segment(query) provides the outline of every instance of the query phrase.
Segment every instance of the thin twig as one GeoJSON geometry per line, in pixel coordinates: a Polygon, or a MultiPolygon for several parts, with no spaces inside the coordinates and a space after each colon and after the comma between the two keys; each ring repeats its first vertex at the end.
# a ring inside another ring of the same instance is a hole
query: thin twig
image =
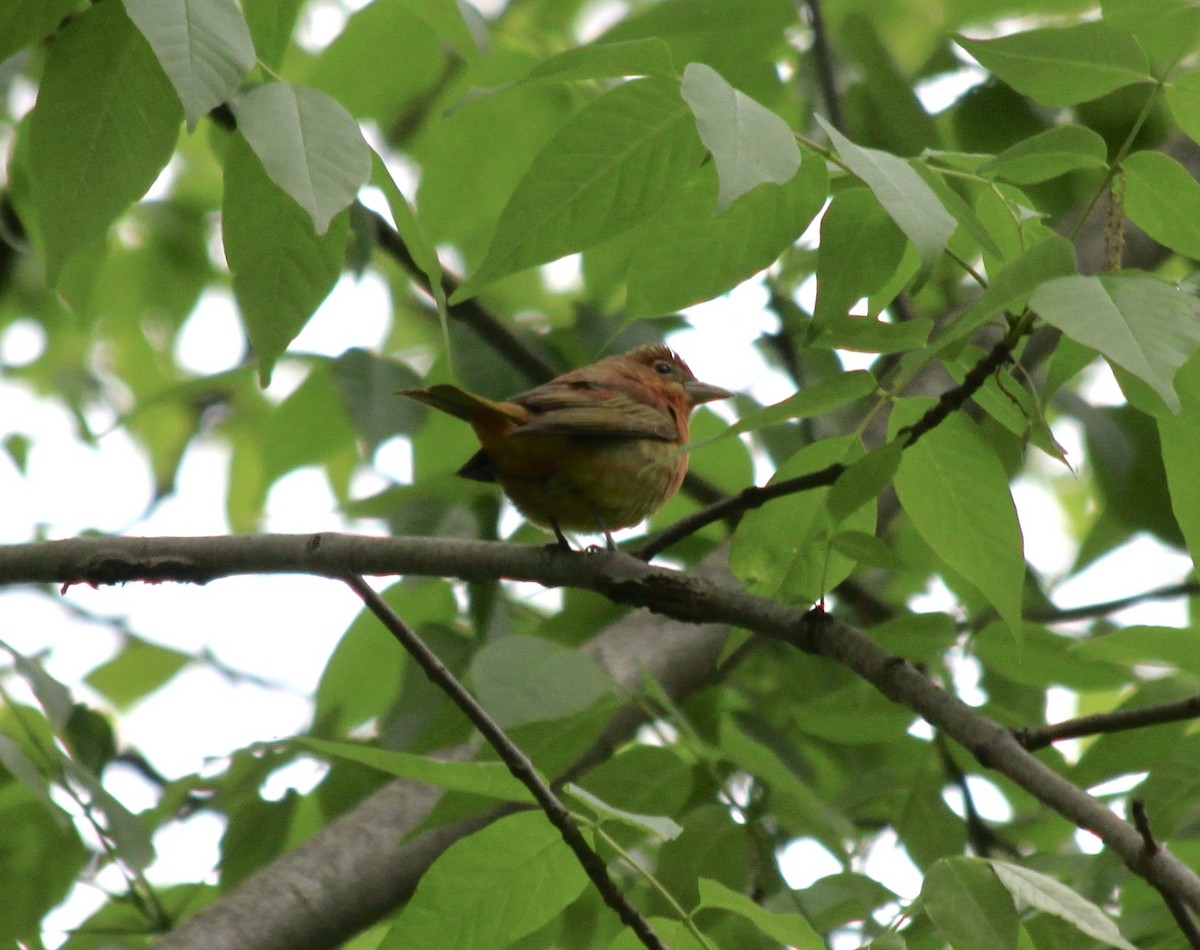
{"type": "Polygon", "coordinates": [[[1106,616],[1119,611],[1145,602],[1191,596],[1200,594],[1200,581],[1192,580],[1156,588],[1152,590],[1107,601],[1070,608],[1060,608],[1028,614],[1027,619],[1040,623],[1056,623],[1092,619],[1106,616]]]}
{"type": "Polygon", "coordinates": [[[840,132],[845,132],[844,121],[836,80],[831,50],[819,0],[805,0],[805,5],[808,9],[813,38],[813,51],[818,81],[821,91],[826,113],[832,126],[840,132]]]}
{"type": "MultiPolygon", "coordinates": [[[[1195,920],[1187,908],[1176,896],[1161,889],[1158,889],[1163,900],[1189,944],[1193,948],[1200,948],[1200,933],[1195,920]]],[[[1131,802],[1131,817],[1134,825],[1142,836],[1146,855],[1153,857],[1162,847],[1155,839],[1151,830],[1144,800],[1135,797],[1131,802]]]]}
{"type": "Polygon", "coordinates": [[[606,903],[637,936],[643,945],[652,950],[668,950],[646,919],[628,900],[609,874],[606,864],[584,839],[569,811],[538,773],[529,758],[518,748],[427,645],[359,575],[347,575],[343,580],[417,662],[432,682],[444,692],[483,735],[512,773],[529,791],[570,848],[606,903]]]}
{"type": "Polygon", "coordinates": [[[1027,751],[1034,751],[1048,746],[1058,741],[1092,735],[1111,733],[1190,719],[1200,716],[1200,694],[1184,700],[1107,713],[1094,714],[1040,727],[1013,730],[1017,740],[1027,751]]]}
{"type": "MultiPolygon", "coordinates": [[[[832,485],[848,467],[844,464],[836,463],[815,472],[765,486],[753,486],[687,516],[645,541],[630,552],[634,556],[647,561],[684,538],[721,519],[737,520],[746,511],[757,508],[776,498],[832,485]]],[[[897,438],[903,440],[903,448],[907,449],[963,405],[982,387],[989,377],[1008,361],[1019,339],[1028,331],[1032,319],[1027,318],[1016,322],[1010,332],[974,365],[959,385],[945,392],[933,406],[915,423],[898,432],[897,438]]]]}
{"type": "Polygon", "coordinates": [[[1011,858],[1020,857],[1018,849],[998,835],[981,816],[976,808],[966,775],[951,755],[944,737],[941,733],[936,733],[936,745],[940,761],[944,770],[959,790],[962,797],[967,838],[978,857],[990,857],[999,851],[1011,858]]]}

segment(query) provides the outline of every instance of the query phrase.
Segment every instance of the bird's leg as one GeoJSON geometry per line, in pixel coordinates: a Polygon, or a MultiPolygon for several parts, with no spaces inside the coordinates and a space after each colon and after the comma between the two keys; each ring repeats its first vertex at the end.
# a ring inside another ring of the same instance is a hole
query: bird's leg
{"type": "Polygon", "coordinates": [[[559,526],[557,519],[550,517],[550,524],[556,537],[559,548],[566,551],[572,551],[573,549],[559,526]]]}
{"type": "Polygon", "coordinates": [[[615,542],[611,534],[599,512],[592,506],[592,512],[598,526],[604,534],[606,541],[606,548],[610,551],[616,551],[617,549],[615,542]]]}

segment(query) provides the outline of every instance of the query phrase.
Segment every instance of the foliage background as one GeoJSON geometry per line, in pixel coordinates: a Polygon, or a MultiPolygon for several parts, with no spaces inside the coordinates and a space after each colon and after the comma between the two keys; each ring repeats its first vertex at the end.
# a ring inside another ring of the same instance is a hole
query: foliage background
{"type": "MultiPolygon", "coordinates": [[[[744,441],[708,411],[696,419],[692,482],[648,526],[653,532],[757,481],[827,476],[676,541],[668,557],[717,577],[724,563],[749,591],[799,608],[817,601],[1008,729],[1045,726],[1049,701],[1087,714],[1151,708],[1161,721],[1123,732],[1104,719],[1078,744],[1041,748],[1038,760],[1129,818],[1137,795],[1153,838],[1196,868],[1195,635],[1188,602],[1172,626],[1123,625],[1106,592],[1079,610],[1055,607],[1057,591],[1102,558],[1136,579],[1149,539],[1177,554],[1178,574],[1146,580],[1143,600],[1194,596],[1189,556],[1200,544],[1200,329],[1192,259],[1199,257],[1200,9],[1187,2],[1036,3],[671,0],[609,4],[526,0],[483,11],[447,0],[378,0],[358,10],[315,0],[13,0],[0,14],[5,170],[0,253],[0,348],[7,390],[31,415],[3,422],[13,497],[34,491],[50,444],[75,446],[61,502],[81,512],[70,531],[147,534],[193,497],[181,478],[194,454],[221,447],[224,532],[261,531],[272,490],[297,472],[320,474],[339,511],[327,527],[494,541],[513,527],[494,491],[450,476],[472,449],[466,428],[394,399],[393,389],[448,378],[496,397],[687,324],[678,312],[753,280],[734,300],[765,299],[767,319],[726,308],[684,339],[717,369],[749,334],[768,379],[737,403],[744,441]],[[338,281],[386,289],[386,329],[351,305],[325,316],[347,335],[324,356],[296,338],[338,281]],[[116,523],[89,447],[124,445],[118,480],[149,483],[150,507],[131,523],[116,523]],[[1009,485],[1041,496],[1073,557],[1062,567],[1023,541],[1009,485]],[[930,88],[963,72],[966,52],[978,59],[976,83],[943,106],[928,106],[930,88]],[[766,411],[755,397],[783,380],[800,395],[766,411]],[[235,352],[219,353],[231,298],[240,321],[235,352]],[[1114,401],[1089,384],[1107,365],[1121,387],[1114,401]],[[412,443],[412,473],[388,463],[412,443]]],[[[1178,946],[1196,942],[1184,896],[1162,897],[1065,817],[839,664],[780,642],[633,614],[578,576],[558,602],[477,567],[457,573],[412,564],[384,595],[550,778],[569,772],[587,794],[567,798],[632,900],[673,946],[1178,946]],[[919,899],[899,898],[866,872],[881,842],[905,853],[924,877],[919,899]],[[822,847],[838,871],[789,887],[779,856],[797,840],[822,847]]],[[[350,624],[314,608],[303,629],[281,629],[269,599],[289,596],[260,580],[224,625],[283,654],[307,636],[331,645],[322,674],[284,727],[243,712],[246,745],[212,762],[183,748],[171,763],[149,759],[122,734],[124,717],[200,668],[270,686],[272,669],[234,669],[205,643],[174,643],[170,618],[142,625],[115,620],[106,594],[71,589],[44,618],[50,654],[10,650],[0,724],[0,935],[33,946],[65,940],[44,918],[71,892],[100,905],[65,946],[634,946],[539,812],[494,813],[521,794],[461,716],[365,613],[350,624]],[[154,859],[197,814],[221,828],[217,866],[188,882],[168,881],[154,859]],[[91,612],[112,650],[68,689],[46,671],[72,642],[71,615],[91,612]],[[325,762],[313,791],[277,793],[281,769],[325,762]]],[[[0,551],[5,582],[113,579],[85,558],[39,574],[41,547],[0,551]]],[[[10,512],[12,543],[57,533],[10,512]]],[[[172,578],[170,561],[127,576],[172,578]]],[[[521,526],[507,540],[538,545],[540,534],[521,526]]],[[[205,588],[179,610],[205,611],[205,588]]],[[[193,717],[223,715],[199,697],[193,717]]]]}

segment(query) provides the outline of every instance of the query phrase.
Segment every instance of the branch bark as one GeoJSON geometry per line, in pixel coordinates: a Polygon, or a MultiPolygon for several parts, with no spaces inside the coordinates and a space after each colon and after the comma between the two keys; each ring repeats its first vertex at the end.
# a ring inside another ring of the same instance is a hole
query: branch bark
{"type": "Polygon", "coordinates": [[[890,653],[861,632],[819,611],[808,612],[740,591],[727,581],[714,581],[689,572],[654,567],[618,551],[586,554],[497,543],[417,538],[370,538],[333,534],[198,538],[86,538],[0,547],[0,583],[117,583],[137,580],[203,582],[238,573],[306,573],[327,576],[406,573],[474,579],[501,577],[594,590],[618,603],[647,608],[680,621],[735,624],[837,662],[874,685],[882,694],[918,713],[939,731],[963,745],[984,767],[997,769],[1054,811],[1097,835],[1132,870],[1169,898],[1200,912],[1200,877],[1163,848],[1148,854],[1140,831],[1024,750],[1011,732],[947,692],[902,658],[890,653]]]}

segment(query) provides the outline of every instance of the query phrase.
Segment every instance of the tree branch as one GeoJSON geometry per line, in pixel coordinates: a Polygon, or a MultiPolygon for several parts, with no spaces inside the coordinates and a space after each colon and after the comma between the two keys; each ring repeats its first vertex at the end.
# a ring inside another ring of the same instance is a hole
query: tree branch
{"type": "Polygon", "coordinates": [[[1028,614],[1027,619],[1040,623],[1055,623],[1094,619],[1146,602],[1192,596],[1200,593],[1200,581],[1193,580],[1165,586],[1125,597],[1099,603],[1069,608],[1060,608],[1028,614]]]}
{"type": "Polygon", "coordinates": [[[654,950],[668,950],[647,920],[627,898],[612,878],[603,859],[589,846],[566,807],[538,773],[531,760],[515,744],[424,642],[361,577],[352,574],[344,580],[384,626],[417,662],[430,680],[446,694],[488,741],[511,772],[530,792],[548,819],[557,829],[604,901],[635,934],[643,945],[654,950]]]}
{"type": "MultiPolygon", "coordinates": [[[[431,863],[450,845],[515,810],[504,804],[485,814],[417,834],[442,790],[401,779],[388,784],[292,850],[287,851],[195,915],[183,921],[157,944],[159,950],[288,950],[335,947],[404,904],[431,863]]],[[[729,635],[729,627],[718,624],[697,626],[668,620],[646,612],[633,610],[579,649],[600,664],[621,694],[640,694],[649,675],[674,702],[680,702],[718,678],[717,663],[729,635]]],[[[619,709],[599,739],[554,782],[574,779],[612,756],[648,718],[642,703],[632,702],[619,709]]],[[[701,576],[722,571],[715,556],[697,568],[701,576]]],[[[464,758],[474,750],[463,747],[438,754],[442,758],[464,758]]]]}
{"type": "Polygon", "coordinates": [[[84,538],[0,547],[0,583],[117,583],[137,580],[203,582],[238,573],[306,573],[338,578],[353,574],[418,574],[474,580],[499,577],[593,590],[617,603],[646,608],[682,621],[734,624],[832,660],[874,685],[882,694],[913,711],[972,753],[982,766],[997,769],[1052,810],[1093,833],[1118,854],[1129,869],[1195,910],[1200,910],[1200,877],[1164,849],[1148,856],[1138,830],[1030,754],[1007,729],[966,704],[864,634],[818,610],[808,612],[744,592],[727,583],[707,580],[694,573],[657,568],[620,552],[579,553],[498,543],[417,538],[369,538],[335,534],[193,538],[84,538]]]}
{"type": "MultiPolygon", "coordinates": [[[[764,486],[752,486],[681,519],[668,528],[649,538],[631,552],[635,556],[647,561],[684,538],[718,520],[733,518],[735,522],[745,512],[759,507],[776,498],[832,485],[847,469],[847,465],[836,463],[818,471],[764,486]]],[[[1019,339],[1028,329],[1022,324],[1018,324],[968,371],[962,383],[944,392],[917,422],[897,433],[896,440],[902,440],[902,449],[907,449],[963,406],[1010,357],[1019,339]]]]}
{"type": "Polygon", "coordinates": [[[1200,694],[1180,701],[1106,713],[1098,713],[1044,726],[1014,730],[1014,735],[1024,749],[1031,751],[1046,747],[1057,741],[1091,735],[1111,733],[1200,717],[1200,694]]]}

